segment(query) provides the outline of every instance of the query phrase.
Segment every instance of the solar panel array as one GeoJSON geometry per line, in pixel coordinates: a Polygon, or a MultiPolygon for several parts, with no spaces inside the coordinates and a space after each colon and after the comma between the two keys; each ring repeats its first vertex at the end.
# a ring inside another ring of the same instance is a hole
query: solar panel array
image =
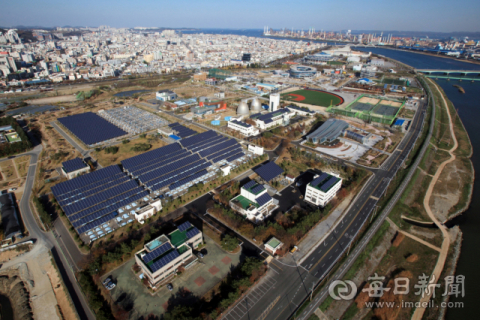
{"type": "Polygon", "coordinates": [[[180,255],[177,250],[172,250],[172,251],[161,258],[157,261],[153,263],[150,267],[150,269],[151,269],[153,273],[162,268],[169,263],[180,256],[180,255]]]}
{"type": "Polygon", "coordinates": [[[171,249],[172,249],[172,245],[168,242],[161,245],[161,246],[155,249],[149,253],[143,256],[142,260],[146,263],[148,263],[166,252],[171,249]]]}
{"type": "Polygon", "coordinates": [[[125,175],[117,165],[113,165],[73,179],[58,184],[52,188],[52,192],[70,221],[80,234],[108,222],[113,219],[118,215],[117,210],[143,198],[149,194],[135,182],[125,175]]]}
{"type": "Polygon", "coordinates": [[[263,185],[258,185],[251,189],[251,190],[254,194],[256,194],[266,189],[264,187],[263,185]]]}
{"type": "Polygon", "coordinates": [[[193,228],[187,231],[186,234],[187,239],[190,239],[196,235],[200,233],[200,231],[195,227],[193,227],[193,228]]]}
{"type": "Polygon", "coordinates": [[[74,158],[74,159],[66,161],[62,163],[62,166],[67,173],[82,169],[88,166],[84,163],[82,159],[78,158],[74,158]]]}
{"type": "Polygon", "coordinates": [[[271,196],[267,193],[265,193],[255,199],[257,203],[258,203],[260,207],[266,204],[267,203],[272,200],[271,196]]]}
{"type": "Polygon", "coordinates": [[[256,181],[252,180],[248,182],[243,186],[244,189],[248,189],[256,185],[257,183],[256,181]]]}
{"type": "Polygon", "coordinates": [[[322,173],[322,174],[311,182],[311,185],[314,187],[316,187],[330,176],[330,175],[326,173],[322,173]]]}
{"type": "Polygon", "coordinates": [[[182,232],[183,232],[189,228],[192,227],[191,223],[187,221],[188,222],[185,222],[182,224],[178,226],[178,229],[182,232]]]}
{"type": "Polygon", "coordinates": [[[122,136],[127,135],[128,133],[94,113],[89,112],[56,119],[65,127],[84,143],[87,145],[92,145],[122,136]]]}
{"type": "Polygon", "coordinates": [[[254,169],[254,172],[258,174],[261,178],[268,182],[272,180],[283,173],[283,169],[276,164],[275,162],[271,161],[256,169],[254,169]]]}
{"type": "Polygon", "coordinates": [[[156,160],[177,150],[182,150],[181,145],[174,143],[169,145],[155,149],[139,155],[121,161],[123,167],[129,172],[135,168],[156,160]]]}
{"type": "Polygon", "coordinates": [[[177,122],[168,125],[171,129],[175,131],[177,136],[184,138],[197,134],[197,132],[182,125],[177,122]]]}
{"type": "Polygon", "coordinates": [[[330,179],[323,184],[320,189],[325,192],[327,192],[330,188],[332,186],[339,181],[339,178],[332,176],[331,175],[330,179]]]}

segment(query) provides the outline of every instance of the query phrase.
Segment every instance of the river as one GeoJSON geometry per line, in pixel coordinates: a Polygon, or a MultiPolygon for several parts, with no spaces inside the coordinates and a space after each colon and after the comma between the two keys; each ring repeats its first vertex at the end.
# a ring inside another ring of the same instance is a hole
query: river
{"type": "MultiPolygon", "coordinates": [[[[479,319],[477,304],[480,294],[476,287],[480,284],[480,274],[477,268],[480,264],[480,255],[477,255],[477,250],[480,246],[480,201],[480,185],[476,183],[473,189],[472,201],[467,211],[453,221],[463,231],[463,240],[460,258],[457,266],[456,275],[465,275],[465,297],[451,299],[452,302],[464,302],[464,308],[449,308],[446,315],[447,320],[460,319],[479,319]]],[[[474,152],[471,159],[475,169],[475,178],[477,182],[480,170],[480,157],[475,152],[480,150],[480,133],[479,129],[480,109],[480,83],[478,82],[458,81],[436,80],[454,105],[470,137],[474,152]],[[460,93],[457,88],[453,87],[453,84],[460,84],[465,90],[465,94],[460,93]]],[[[416,53],[380,48],[358,48],[361,50],[383,55],[409,65],[416,68],[437,69],[480,70],[480,65],[472,64],[456,60],[430,56],[416,53]]],[[[441,289],[436,294],[443,293],[444,283],[442,283],[441,289]]]]}

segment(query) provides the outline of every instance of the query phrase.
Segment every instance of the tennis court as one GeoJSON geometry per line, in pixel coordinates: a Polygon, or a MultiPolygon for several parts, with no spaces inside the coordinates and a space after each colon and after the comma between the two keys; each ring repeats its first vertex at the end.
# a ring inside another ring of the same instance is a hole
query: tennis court
{"type": "Polygon", "coordinates": [[[351,108],[351,110],[358,111],[359,111],[363,112],[372,110],[372,109],[376,106],[371,104],[365,103],[356,102],[351,108]]]}
{"type": "Polygon", "coordinates": [[[379,104],[375,110],[374,109],[373,113],[378,114],[384,116],[390,117],[395,116],[399,109],[398,107],[388,106],[390,105],[379,104]]]}
{"type": "Polygon", "coordinates": [[[343,98],[335,94],[323,91],[309,90],[299,90],[286,93],[282,94],[282,99],[289,101],[295,102],[299,102],[314,105],[327,107],[332,105],[336,106],[341,104],[345,101],[343,98]]]}

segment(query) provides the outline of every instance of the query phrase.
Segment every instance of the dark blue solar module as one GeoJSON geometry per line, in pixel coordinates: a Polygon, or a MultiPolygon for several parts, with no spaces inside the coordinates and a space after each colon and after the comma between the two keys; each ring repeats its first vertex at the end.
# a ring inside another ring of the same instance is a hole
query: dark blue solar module
{"type": "Polygon", "coordinates": [[[74,159],[66,161],[62,163],[62,167],[64,168],[65,172],[69,173],[74,171],[82,169],[88,166],[83,162],[83,160],[79,158],[74,158],[74,159]]]}
{"type": "Polygon", "coordinates": [[[189,228],[193,226],[189,223],[191,222],[186,221],[188,222],[185,222],[179,226],[178,225],[178,229],[182,232],[183,232],[189,228]]]}
{"type": "Polygon", "coordinates": [[[330,176],[330,175],[326,173],[322,173],[322,174],[311,182],[311,185],[314,187],[316,187],[326,179],[330,176]]]}
{"type": "Polygon", "coordinates": [[[197,179],[209,173],[205,170],[203,170],[195,174],[189,176],[169,186],[169,190],[173,190],[188,183],[197,179]]]}
{"type": "Polygon", "coordinates": [[[158,257],[172,248],[171,244],[168,242],[155,249],[149,253],[144,256],[143,256],[142,260],[146,263],[148,263],[158,257]]]}
{"type": "Polygon", "coordinates": [[[283,169],[276,164],[275,162],[271,161],[256,169],[254,169],[254,172],[258,174],[263,179],[268,182],[272,180],[283,173],[283,169]]]}
{"type": "Polygon", "coordinates": [[[177,250],[174,250],[172,251],[161,258],[150,266],[150,269],[153,271],[151,272],[155,272],[163,267],[175,259],[180,255],[177,250]]]}
{"type": "Polygon", "coordinates": [[[115,138],[128,134],[127,132],[116,126],[94,113],[90,112],[84,113],[56,119],[83,142],[87,145],[91,145],[115,138]]]}
{"type": "Polygon", "coordinates": [[[204,132],[194,136],[184,139],[179,143],[181,143],[183,147],[188,148],[207,140],[208,139],[218,136],[218,135],[215,131],[211,130],[204,132]]]}
{"type": "Polygon", "coordinates": [[[248,189],[256,185],[257,184],[256,181],[253,180],[248,182],[243,186],[244,189],[248,189]]]}
{"type": "Polygon", "coordinates": [[[272,198],[271,197],[268,193],[264,193],[264,194],[255,199],[259,206],[262,206],[269,202],[272,198]]]}
{"type": "Polygon", "coordinates": [[[264,187],[263,185],[259,185],[255,186],[255,187],[251,189],[252,193],[256,194],[266,189],[264,187]]]}
{"type": "Polygon", "coordinates": [[[129,171],[130,171],[139,166],[145,165],[151,161],[155,161],[159,158],[164,157],[174,152],[182,149],[180,144],[174,143],[169,145],[155,149],[139,155],[121,161],[123,167],[129,171]]]}
{"type": "Polygon", "coordinates": [[[339,178],[332,176],[331,176],[329,180],[324,183],[320,188],[321,191],[327,192],[330,188],[332,186],[339,181],[339,178]]]}
{"type": "Polygon", "coordinates": [[[241,153],[239,153],[231,157],[227,158],[226,162],[227,160],[227,162],[231,162],[239,158],[240,158],[245,155],[242,151],[241,153]]]}
{"type": "Polygon", "coordinates": [[[200,233],[200,231],[195,227],[192,228],[186,232],[186,236],[189,240],[190,239],[196,235],[200,233]]]}

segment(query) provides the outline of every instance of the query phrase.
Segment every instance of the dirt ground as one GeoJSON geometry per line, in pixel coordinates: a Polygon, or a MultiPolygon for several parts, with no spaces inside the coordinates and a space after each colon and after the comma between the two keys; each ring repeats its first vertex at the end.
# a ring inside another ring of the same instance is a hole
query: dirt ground
{"type": "Polygon", "coordinates": [[[31,246],[23,246],[18,249],[19,250],[15,249],[8,250],[1,252],[0,253],[0,263],[2,263],[8,261],[9,261],[22,254],[30,250],[31,248],[31,246]]]}
{"type": "Polygon", "coordinates": [[[76,96],[72,95],[66,95],[62,96],[50,97],[41,98],[37,99],[25,100],[26,103],[35,105],[38,104],[51,104],[65,102],[71,102],[76,101],[76,96]]]}
{"type": "Polygon", "coordinates": [[[78,319],[77,314],[69,298],[68,293],[65,288],[62,281],[59,276],[58,272],[52,264],[46,266],[45,270],[49,277],[61,314],[63,317],[63,319],[78,319]]]}

